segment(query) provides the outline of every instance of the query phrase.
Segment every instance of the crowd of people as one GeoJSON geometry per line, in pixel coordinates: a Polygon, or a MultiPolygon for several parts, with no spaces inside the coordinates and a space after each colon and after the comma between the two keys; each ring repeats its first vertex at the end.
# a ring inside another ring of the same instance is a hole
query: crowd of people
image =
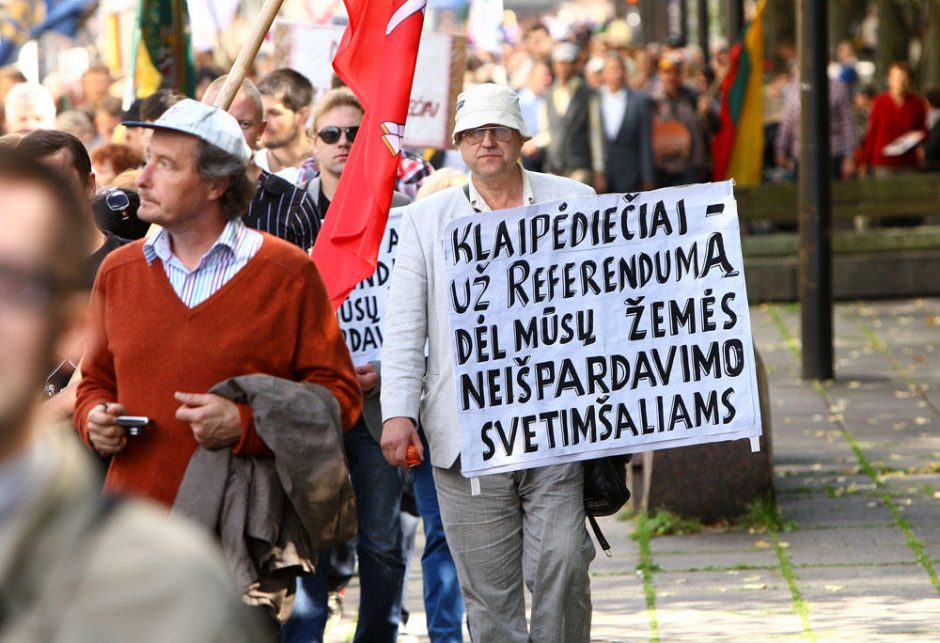
{"type": "MultiPolygon", "coordinates": [[[[407,150],[401,155],[392,206],[403,208],[399,248],[390,286],[383,361],[355,366],[310,253],[336,192],[365,111],[354,94],[338,81],[316,101],[309,80],[293,69],[275,69],[243,81],[227,112],[213,106],[227,76],[202,69],[197,97],[163,88],[123,109],[109,68],[94,64],[75,85],[30,83],[16,68],[0,69],[3,135],[0,144],[0,342],[14,349],[0,361],[0,531],[18,557],[0,552],[1,587],[23,587],[0,601],[17,618],[0,620],[0,634],[24,632],[49,641],[62,631],[113,640],[322,641],[330,615],[342,610],[344,588],[358,568],[360,591],[355,641],[394,641],[407,617],[405,578],[419,515],[426,535],[421,561],[428,632],[433,641],[462,641],[464,624],[479,641],[588,641],[591,621],[589,567],[595,551],[585,526],[580,465],[561,465],[487,476],[473,485],[461,473],[440,232],[453,217],[598,192],[629,192],[709,180],[711,150],[729,52],[716,50],[708,65],[699,51],[680,42],[631,48],[604,31],[556,39],[544,24],[533,23],[498,58],[483,51],[471,56],[453,127],[453,150],[407,150]],[[303,457],[315,446],[332,455],[338,475],[311,472],[303,457]],[[115,496],[147,500],[208,525],[203,534],[135,500],[104,500],[115,496]],[[342,533],[344,480],[355,497],[356,535],[342,533]],[[423,456],[421,464],[407,467],[409,447],[423,456]],[[531,591],[531,619],[526,619],[524,587],[531,591]],[[78,435],[87,447],[83,455],[69,435],[78,435]],[[104,497],[93,470],[104,473],[104,497]]],[[[846,71],[831,81],[833,176],[873,173],[877,178],[940,161],[939,91],[916,95],[906,63],[887,69],[887,92],[878,95],[846,71]]],[[[794,174],[799,156],[799,90],[791,57],[766,86],[766,176],[794,174]]],[[[842,51],[841,70],[851,69],[852,52],[842,51]]]]}

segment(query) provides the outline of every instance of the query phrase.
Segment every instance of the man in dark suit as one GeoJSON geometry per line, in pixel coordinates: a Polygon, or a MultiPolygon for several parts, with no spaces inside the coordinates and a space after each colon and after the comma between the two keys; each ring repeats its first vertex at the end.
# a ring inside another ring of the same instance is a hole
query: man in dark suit
{"type": "Polygon", "coordinates": [[[626,71],[623,59],[616,52],[606,55],[602,74],[603,84],[599,91],[607,148],[607,161],[606,172],[608,191],[618,193],[652,189],[654,183],[651,132],[651,111],[649,97],[626,86],[626,71]]]}
{"type": "Polygon", "coordinates": [[[548,91],[539,118],[539,133],[524,148],[524,154],[529,155],[541,149],[544,171],[569,178],[594,187],[598,193],[607,192],[604,170],[604,145],[598,96],[576,72],[576,66],[582,52],[574,43],[564,42],[556,46],[552,53],[552,62],[555,80],[548,91]]]}

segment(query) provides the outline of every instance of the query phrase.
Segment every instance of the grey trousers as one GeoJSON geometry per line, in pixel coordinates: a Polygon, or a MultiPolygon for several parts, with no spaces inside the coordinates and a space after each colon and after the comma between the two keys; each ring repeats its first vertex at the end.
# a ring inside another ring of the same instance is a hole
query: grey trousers
{"type": "Polygon", "coordinates": [[[481,495],[471,496],[470,480],[460,475],[459,461],[451,469],[433,468],[445,534],[454,558],[466,607],[471,638],[476,643],[577,643],[590,641],[591,610],[589,567],[596,551],[585,527],[582,463],[575,463],[479,477],[481,495]],[[532,594],[531,627],[527,629],[523,582],[532,594]]]}

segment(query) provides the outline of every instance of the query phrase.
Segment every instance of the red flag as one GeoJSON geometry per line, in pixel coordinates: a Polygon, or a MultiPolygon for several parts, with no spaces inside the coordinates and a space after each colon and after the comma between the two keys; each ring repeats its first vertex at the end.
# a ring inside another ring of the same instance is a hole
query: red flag
{"type": "Polygon", "coordinates": [[[344,0],[350,18],[333,63],[335,71],[358,97],[365,111],[358,135],[340,179],[330,210],[311,255],[325,281],[333,306],[337,309],[359,282],[372,275],[376,268],[378,252],[384,233],[399,161],[416,60],[427,0],[344,0]]]}

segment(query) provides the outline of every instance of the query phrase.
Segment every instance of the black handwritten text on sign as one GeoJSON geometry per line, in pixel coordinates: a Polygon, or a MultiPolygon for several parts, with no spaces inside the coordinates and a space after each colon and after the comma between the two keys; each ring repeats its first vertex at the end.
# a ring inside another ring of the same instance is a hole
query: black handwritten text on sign
{"type": "Polygon", "coordinates": [[[383,327],[386,311],[387,294],[398,242],[398,232],[401,219],[400,211],[393,209],[390,214],[377,260],[377,266],[373,275],[359,283],[346,300],[337,311],[340,326],[353,361],[357,365],[363,365],[379,359],[383,340],[383,327]]]}
{"type": "Polygon", "coordinates": [[[609,455],[760,436],[761,427],[737,213],[730,181],[626,195],[609,195],[552,202],[452,221],[443,238],[448,273],[450,314],[463,474],[479,475],[609,455]]]}

